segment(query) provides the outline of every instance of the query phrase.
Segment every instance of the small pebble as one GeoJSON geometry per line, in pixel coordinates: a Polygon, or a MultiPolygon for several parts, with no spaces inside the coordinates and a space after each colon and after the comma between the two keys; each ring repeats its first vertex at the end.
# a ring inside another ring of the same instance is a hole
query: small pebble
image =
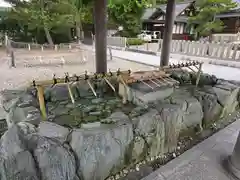
{"type": "Polygon", "coordinates": [[[176,154],[174,153],[172,154],[173,158],[176,158],[176,154]]]}
{"type": "Polygon", "coordinates": [[[182,148],[179,146],[177,146],[177,150],[180,150],[182,148]]]}
{"type": "Polygon", "coordinates": [[[124,174],[128,174],[128,170],[126,169],[124,169],[123,172],[124,174]]]}
{"type": "Polygon", "coordinates": [[[118,174],[116,174],[115,177],[116,180],[119,179],[120,179],[120,175],[118,174]]]}
{"type": "Polygon", "coordinates": [[[139,165],[137,164],[135,170],[136,168],[136,172],[137,171],[141,170],[139,169],[139,165]]]}
{"type": "Polygon", "coordinates": [[[182,146],[182,142],[180,140],[177,144],[180,146],[181,144],[182,146]]]}
{"type": "Polygon", "coordinates": [[[151,160],[150,157],[147,157],[146,160],[147,161],[149,162],[151,160]]]}

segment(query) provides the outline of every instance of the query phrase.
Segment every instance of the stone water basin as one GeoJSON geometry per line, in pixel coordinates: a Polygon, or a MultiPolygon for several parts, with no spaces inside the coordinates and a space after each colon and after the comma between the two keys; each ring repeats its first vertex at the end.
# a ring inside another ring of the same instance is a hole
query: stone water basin
{"type": "Polygon", "coordinates": [[[68,94],[65,87],[61,88],[60,86],[55,89],[51,89],[51,94],[47,95],[48,99],[46,105],[48,120],[57,124],[68,127],[75,128],[85,127],[86,124],[93,123],[92,125],[109,124],[114,123],[114,119],[108,118],[115,112],[122,112],[131,118],[142,115],[148,111],[146,106],[137,106],[132,103],[123,104],[121,98],[117,95],[110,91],[106,92],[103,97],[95,97],[89,89],[84,94],[81,88],[82,96],[76,96],[77,93],[75,93],[75,104],[72,103],[68,94]],[[64,95],[61,93],[67,93],[64,95]]]}

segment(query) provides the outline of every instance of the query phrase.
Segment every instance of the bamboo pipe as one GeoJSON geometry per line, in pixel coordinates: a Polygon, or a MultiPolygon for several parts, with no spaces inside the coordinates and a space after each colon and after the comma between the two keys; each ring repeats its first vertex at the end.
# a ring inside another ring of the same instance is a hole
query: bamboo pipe
{"type": "Polygon", "coordinates": [[[192,68],[189,66],[190,67],[186,67],[189,69],[193,72],[196,73],[196,71],[192,68]]]}
{"type": "Polygon", "coordinates": [[[38,97],[39,101],[40,109],[43,120],[47,120],[47,116],[45,103],[44,94],[44,87],[42,86],[38,86],[40,85],[36,86],[37,90],[38,97]]]}
{"type": "MultiPolygon", "coordinates": [[[[31,86],[44,85],[42,86],[52,85],[54,84],[54,80],[45,80],[41,81],[35,81],[30,83],[30,87],[31,86]]],[[[113,72],[105,74],[105,77],[117,76],[118,74],[119,73],[122,75],[127,74],[125,75],[129,74],[129,71],[123,71],[121,72],[113,72]]],[[[85,79],[84,75],[80,75],[82,76],[77,76],[69,77],[69,82],[77,81],[81,80],[85,80],[85,79]]],[[[66,84],[65,79],[66,78],[56,78],[55,85],[59,85],[66,84]]],[[[89,77],[89,79],[93,79],[97,76],[93,74],[92,75],[88,75],[89,77]]],[[[97,78],[102,78],[102,74],[98,74],[97,78]]]]}
{"type": "MultiPolygon", "coordinates": [[[[75,104],[75,99],[74,99],[70,84],[69,79],[69,74],[67,73],[65,73],[65,83],[67,83],[67,87],[69,95],[73,104],[75,104]]],[[[54,77],[55,79],[55,76],[54,77]]],[[[55,80],[56,82],[56,79],[55,80]]]]}
{"type": "Polygon", "coordinates": [[[95,97],[97,97],[96,91],[94,89],[90,81],[88,79],[87,82],[95,97]]]}
{"type": "Polygon", "coordinates": [[[70,83],[68,81],[67,86],[69,94],[70,97],[73,104],[75,104],[75,100],[73,96],[72,89],[71,91],[70,83]]]}
{"type": "Polygon", "coordinates": [[[111,87],[114,92],[116,92],[115,88],[114,87],[109,80],[105,77],[103,79],[105,80],[107,84],[111,87]]]}

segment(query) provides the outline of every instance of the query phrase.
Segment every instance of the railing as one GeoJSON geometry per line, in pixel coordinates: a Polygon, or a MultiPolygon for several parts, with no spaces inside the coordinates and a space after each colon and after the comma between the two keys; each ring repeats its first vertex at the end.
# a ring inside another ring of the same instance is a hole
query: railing
{"type": "MultiPolygon", "coordinates": [[[[222,44],[220,43],[207,43],[191,41],[177,40],[172,40],[171,47],[171,53],[182,54],[192,56],[206,57],[211,58],[220,59],[235,60],[239,60],[240,58],[240,44],[239,46],[235,44],[229,43],[222,44]]],[[[128,49],[133,50],[146,51],[146,53],[155,53],[161,52],[162,46],[162,40],[158,40],[160,41],[157,43],[150,43],[138,46],[132,46],[128,49]]]]}
{"type": "Polygon", "coordinates": [[[62,50],[79,48],[79,44],[73,43],[65,43],[53,45],[45,44],[28,43],[22,42],[17,42],[10,40],[8,40],[8,46],[15,49],[28,49],[29,51],[32,50],[43,50],[41,51],[48,50],[62,50]]]}
{"type": "Polygon", "coordinates": [[[230,42],[239,41],[240,39],[240,34],[238,33],[236,34],[213,34],[213,41],[216,42],[223,42],[221,43],[226,42],[230,42]]]}
{"type": "MultiPolygon", "coordinates": [[[[29,51],[32,50],[43,50],[41,51],[48,50],[68,50],[66,49],[70,50],[73,49],[80,48],[80,45],[76,43],[64,43],[52,45],[46,44],[27,43],[23,42],[17,42],[10,40],[8,40],[8,46],[17,49],[28,49],[29,51]]],[[[111,47],[111,46],[115,47],[126,48],[127,38],[123,37],[107,37],[107,45],[111,47]]],[[[94,36],[93,39],[94,41],[94,36]]]]}

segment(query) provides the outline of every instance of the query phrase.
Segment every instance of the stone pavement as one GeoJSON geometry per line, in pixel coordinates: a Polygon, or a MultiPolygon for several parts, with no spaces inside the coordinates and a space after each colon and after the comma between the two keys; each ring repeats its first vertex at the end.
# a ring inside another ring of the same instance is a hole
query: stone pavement
{"type": "Polygon", "coordinates": [[[175,159],[171,161],[154,172],[141,180],[237,180],[229,173],[228,173],[226,165],[227,165],[226,160],[228,156],[232,153],[238,134],[240,127],[240,120],[237,121],[228,126],[207,139],[198,144],[175,159]]]}
{"type": "MultiPolygon", "coordinates": [[[[213,75],[214,75],[219,78],[222,78],[228,80],[240,80],[240,71],[238,68],[222,66],[210,64],[209,65],[207,60],[197,57],[199,58],[195,60],[198,60],[207,61],[207,63],[204,63],[203,66],[203,72],[206,73],[213,75]]],[[[118,50],[112,50],[112,55],[116,57],[122,58],[127,60],[136,62],[153,66],[158,67],[159,67],[160,63],[160,57],[155,55],[150,55],[133,52],[118,50]]],[[[170,63],[176,63],[180,61],[184,61],[182,59],[183,56],[175,54],[171,54],[170,63]]]]}

